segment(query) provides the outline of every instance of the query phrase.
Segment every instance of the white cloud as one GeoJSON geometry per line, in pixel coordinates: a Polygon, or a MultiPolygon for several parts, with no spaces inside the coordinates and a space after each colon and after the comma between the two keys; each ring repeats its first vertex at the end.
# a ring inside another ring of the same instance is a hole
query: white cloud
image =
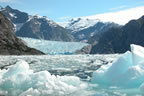
{"type": "Polygon", "coordinates": [[[65,16],[63,17],[59,17],[58,20],[64,21],[69,20],[73,18],[72,16],[65,16]]]}
{"type": "Polygon", "coordinates": [[[118,10],[128,7],[124,5],[125,6],[114,7],[116,8],[112,8],[108,9],[113,11],[114,10],[118,10]]]}
{"type": "Polygon", "coordinates": [[[99,19],[104,22],[109,22],[107,21],[113,22],[124,25],[125,24],[129,21],[133,19],[137,19],[144,15],[144,6],[139,6],[141,7],[132,8],[128,9],[115,12],[106,13],[94,15],[92,16],[81,17],[84,18],[95,19],[99,19]]]}
{"type": "Polygon", "coordinates": [[[59,24],[61,26],[66,27],[67,26],[69,22],[67,22],[73,18],[72,16],[63,16],[65,17],[61,17],[57,18],[57,24],[59,24]]]}

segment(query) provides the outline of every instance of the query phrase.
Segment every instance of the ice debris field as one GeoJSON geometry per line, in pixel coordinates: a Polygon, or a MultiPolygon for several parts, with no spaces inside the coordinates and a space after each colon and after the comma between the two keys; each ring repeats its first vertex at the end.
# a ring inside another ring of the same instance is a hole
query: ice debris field
{"type": "Polygon", "coordinates": [[[68,42],[54,41],[43,40],[28,38],[20,37],[21,39],[25,41],[28,46],[32,48],[35,48],[45,53],[46,54],[54,55],[61,54],[70,55],[74,53],[74,52],[83,48],[83,47],[88,45],[87,43],[73,42],[68,42]]]}
{"type": "Polygon", "coordinates": [[[83,90],[87,88],[87,84],[83,83],[78,77],[72,76],[56,76],[52,75],[47,71],[43,71],[34,73],[33,70],[30,69],[28,63],[24,61],[20,61],[15,64],[17,65],[15,65],[8,70],[1,70],[0,73],[0,94],[8,96],[69,96],[67,95],[72,96],[78,95],[82,92],[85,92],[86,95],[87,93],[83,90]]]}
{"type": "Polygon", "coordinates": [[[35,72],[32,70],[27,62],[23,60],[18,60],[15,65],[12,66],[7,69],[0,70],[0,95],[9,96],[144,96],[144,48],[140,46],[131,44],[131,51],[128,51],[122,55],[116,60],[112,63],[108,63],[107,65],[102,65],[99,69],[94,72],[91,78],[91,80],[86,82],[81,80],[79,77],[75,76],[61,76],[57,75],[57,76],[51,74],[47,71],[43,71],[35,72]]]}

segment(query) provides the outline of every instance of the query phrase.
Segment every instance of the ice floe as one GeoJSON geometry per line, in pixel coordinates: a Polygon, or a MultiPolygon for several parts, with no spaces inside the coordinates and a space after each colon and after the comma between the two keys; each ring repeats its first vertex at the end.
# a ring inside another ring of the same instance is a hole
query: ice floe
{"type": "Polygon", "coordinates": [[[86,94],[85,96],[89,95],[88,94],[85,90],[87,89],[87,84],[81,81],[80,78],[73,76],[58,76],[52,75],[47,71],[42,71],[34,73],[29,67],[29,64],[26,62],[22,60],[19,60],[16,64],[7,70],[0,70],[0,95],[13,96],[82,96],[85,94],[86,94]]]}
{"type": "Polygon", "coordinates": [[[107,88],[111,86],[116,86],[120,88],[140,88],[141,92],[144,92],[144,48],[138,45],[131,44],[131,51],[132,52],[128,51],[121,56],[114,62],[111,64],[104,66],[103,66],[99,69],[94,72],[93,75],[91,82],[94,83],[99,84],[99,86],[107,88]]]}

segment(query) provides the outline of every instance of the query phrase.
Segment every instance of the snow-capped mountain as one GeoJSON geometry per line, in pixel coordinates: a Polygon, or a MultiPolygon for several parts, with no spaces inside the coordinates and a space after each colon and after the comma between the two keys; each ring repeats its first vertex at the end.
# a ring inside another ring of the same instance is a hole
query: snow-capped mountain
{"type": "Polygon", "coordinates": [[[57,24],[51,20],[46,17],[42,16],[43,17],[39,16],[35,15],[36,16],[30,16],[26,23],[22,26],[20,30],[16,32],[17,37],[18,36],[25,37],[29,37],[41,39],[47,40],[60,41],[73,41],[74,39],[72,35],[69,31],[62,27],[57,24]]]}
{"type": "Polygon", "coordinates": [[[9,6],[4,7],[6,8],[1,8],[3,13],[12,21],[15,27],[15,31],[17,36],[26,37],[36,38],[41,39],[49,40],[60,41],[74,41],[74,38],[70,32],[66,29],[57,24],[53,21],[49,19],[45,16],[41,16],[35,15],[34,16],[27,14],[29,13],[22,12],[16,9],[13,9],[9,6]]]}
{"type": "Polygon", "coordinates": [[[95,19],[85,19],[79,18],[75,18],[71,20],[70,19],[69,24],[68,22],[66,26],[64,26],[64,27],[71,30],[73,32],[71,33],[76,33],[77,32],[85,29],[94,25],[101,20],[95,19]]]}
{"type": "Polygon", "coordinates": [[[86,42],[90,38],[96,34],[101,34],[103,32],[107,31],[109,28],[119,26],[119,25],[112,22],[102,22],[101,20],[97,19],[81,18],[75,18],[66,23],[64,21],[63,25],[61,22],[60,24],[67,29],[71,31],[75,38],[80,41],[84,41],[86,42]]]}
{"type": "Polygon", "coordinates": [[[29,15],[27,13],[19,11],[20,10],[13,9],[9,6],[5,6],[7,7],[3,8],[2,13],[4,13],[13,23],[15,25],[16,31],[21,28],[24,23],[29,19],[29,15]]]}
{"type": "MultiPolygon", "coordinates": [[[[94,30],[91,30],[94,25],[96,26],[94,27],[98,26],[96,24],[99,22],[105,23],[109,22],[109,24],[113,22],[115,23],[123,26],[124,25],[129,21],[133,19],[137,19],[141,17],[142,15],[143,17],[144,10],[144,6],[139,6],[141,7],[131,8],[119,11],[111,12],[99,14],[89,16],[85,16],[77,18],[72,19],[72,20],[67,22],[61,23],[60,22],[61,26],[63,24],[64,27],[72,31],[73,34],[75,38],[76,38],[80,41],[87,40],[89,40],[87,39],[96,33],[97,34],[94,30]],[[87,32],[85,31],[86,29],[87,31],[87,32]],[[87,34],[84,33],[86,32],[87,34]]],[[[100,30],[98,30],[94,28],[93,29],[97,30],[97,32],[101,33],[100,30]]],[[[100,29],[103,29],[103,27],[102,25],[100,29]]]]}

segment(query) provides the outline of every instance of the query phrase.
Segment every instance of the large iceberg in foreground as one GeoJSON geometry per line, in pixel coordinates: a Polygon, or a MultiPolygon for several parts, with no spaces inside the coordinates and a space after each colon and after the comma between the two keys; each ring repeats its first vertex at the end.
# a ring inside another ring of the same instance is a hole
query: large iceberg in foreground
{"type": "Polygon", "coordinates": [[[73,76],[56,76],[52,75],[47,71],[42,71],[34,73],[33,70],[30,69],[28,63],[24,61],[20,60],[21,61],[18,61],[16,65],[13,66],[7,70],[0,70],[0,95],[9,96],[85,96],[83,95],[87,96],[88,95],[86,91],[85,91],[88,85],[83,82],[77,77],[73,76]]]}
{"type": "Polygon", "coordinates": [[[108,87],[112,86],[116,86],[122,88],[140,88],[141,92],[144,92],[144,48],[140,46],[132,44],[131,47],[131,51],[132,52],[128,51],[121,56],[114,62],[111,64],[104,66],[103,66],[99,69],[93,73],[92,79],[91,82],[94,83],[98,84],[99,86],[107,88],[108,87]]]}

